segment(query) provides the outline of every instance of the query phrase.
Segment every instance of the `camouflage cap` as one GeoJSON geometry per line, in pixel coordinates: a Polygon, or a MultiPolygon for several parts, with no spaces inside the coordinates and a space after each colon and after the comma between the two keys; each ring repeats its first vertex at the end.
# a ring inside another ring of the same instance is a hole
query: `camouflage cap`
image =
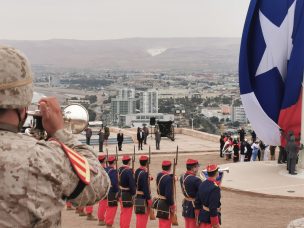
{"type": "Polygon", "coordinates": [[[32,78],[32,73],[30,68],[30,64],[24,54],[18,50],[14,48],[6,46],[0,46],[0,108],[9,109],[21,108],[29,106],[31,103],[33,95],[32,78]]]}

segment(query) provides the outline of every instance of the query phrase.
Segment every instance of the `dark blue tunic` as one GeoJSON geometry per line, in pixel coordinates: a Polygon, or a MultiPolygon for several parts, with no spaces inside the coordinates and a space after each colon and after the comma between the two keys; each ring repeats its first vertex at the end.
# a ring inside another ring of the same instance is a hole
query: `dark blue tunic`
{"type": "Polygon", "coordinates": [[[220,217],[221,215],[218,209],[221,205],[220,198],[221,198],[220,189],[215,180],[208,178],[208,179],[204,181],[200,184],[198,193],[197,194],[195,204],[196,208],[200,209],[199,218],[198,217],[199,223],[206,223],[211,224],[211,217],[216,218],[217,216],[220,223],[220,217]],[[203,206],[209,208],[209,211],[203,209],[203,206]]]}
{"type": "Polygon", "coordinates": [[[133,174],[132,169],[126,166],[121,166],[123,167],[120,167],[118,172],[120,177],[120,186],[124,188],[128,188],[130,190],[122,190],[128,192],[132,195],[135,195],[136,191],[136,187],[134,178],[133,174]]]}
{"type": "Polygon", "coordinates": [[[119,191],[118,182],[117,170],[112,167],[106,167],[105,170],[107,172],[111,182],[111,186],[109,192],[117,193],[119,191]]]}
{"type": "Polygon", "coordinates": [[[135,172],[135,181],[137,185],[137,191],[142,191],[144,194],[141,196],[139,197],[146,199],[146,200],[150,200],[151,198],[150,189],[149,191],[148,176],[148,172],[143,168],[138,168],[135,172]]]}
{"type": "Polygon", "coordinates": [[[194,201],[187,200],[187,198],[191,198],[194,200],[195,200],[199,187],[202,182],[200,178],[196,177],[192,172],[187,171],[185,174],[180,177],[180,183],[182,191],[185,197],[186,197],[183,202],[182,206],[183,208],[182,215],[187,218],[195,218],[195,214],[194,210],[195,208],[194,201]]]}
{"type": "Polygon", "coordinates": [[[166,172],[162,171],[164,172],[160,172],[157,176],[156,183],[158,187],[158,183],[159,185],[159,190],[158,194],[162,196],[166,197],[166,200],[165,200],[168,205],[168,206],[172,206],[174,204],[173,195],[173,183],[172,174],[170,174],[166,172]],[[162,178],[162,180],[161,178],[163,175],[167,175],[162,178]],[[161,181],[159,184],[160,178],[161,180],[161,181]]]}

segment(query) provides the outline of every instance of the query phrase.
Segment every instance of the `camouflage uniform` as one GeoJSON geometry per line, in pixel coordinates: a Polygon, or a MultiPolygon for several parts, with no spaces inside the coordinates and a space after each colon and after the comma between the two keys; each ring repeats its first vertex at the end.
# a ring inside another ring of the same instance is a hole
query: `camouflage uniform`
{"type": "MultiPolygon", "coordinates": [[[[37,141],[35,138],[24,135],[18,133],[18,128],[9,124],[0,122],[0,178],[3,182],[0,186],[0,227],[61,227],[61,211],[65,203],[64,199],[69,196],[75,189],[78,184],[79,179],[73,170],[70,161],[58,143],[47,141],[37,141]]],[[[20,52],[12,48],[0,47],[0,109],[14,109],[23,107],[27,107],[29,97],[32,98],[32,94],[31,75],[27,61],[20,52]]],[[[85,187],[75,199],[69,200],[76,206],[80,206],[91,205],[105,197],[108,191],[110,181],[106,172],[102,170],[96,155],[89,146],[83,145],[73,137],[74,136],[64,130],[58,130],[53,137],[76,151],[87,159],[91,169],[90,173],[91,179],[90,184],[85,187]]]]}

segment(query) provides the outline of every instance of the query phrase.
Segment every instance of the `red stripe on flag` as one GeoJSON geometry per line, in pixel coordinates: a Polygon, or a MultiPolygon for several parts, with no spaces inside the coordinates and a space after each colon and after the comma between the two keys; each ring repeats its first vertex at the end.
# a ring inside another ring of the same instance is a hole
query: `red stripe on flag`
{"type": "MultiPolygon", "coordinates": [[[[298,100],[296,104],[289,107],[290,108],[283,109],[280,111],[279,120],[278,125],[279,123],[280,128],[284,130],[287,135],[289,131],[293,131],[294,135],[297,137],[299,134],[301,130],[301,122],[302,102],[302,91],[301,93],[298,100]]],[[[281,137],[281,144],[284,148],[285,147],[287,142],[286,142],[285,138],[281,137]]]]}

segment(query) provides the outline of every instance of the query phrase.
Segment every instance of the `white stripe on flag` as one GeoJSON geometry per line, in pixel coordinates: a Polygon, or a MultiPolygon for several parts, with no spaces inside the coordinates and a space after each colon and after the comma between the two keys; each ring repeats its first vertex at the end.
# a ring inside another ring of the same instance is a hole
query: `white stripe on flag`
{"type": "Polygon", "coordinates": [[[250,122],[253,129],[256,133],[257,137],[262,140],[265,144],[270,145],[278,146],[281,144],[280,141],[280,130],[279,132],[280,127],[266,114],[260,105],[254,93],[250,93],[241,95],[242,102],[245,109],[247,118],[250,122]]]}

